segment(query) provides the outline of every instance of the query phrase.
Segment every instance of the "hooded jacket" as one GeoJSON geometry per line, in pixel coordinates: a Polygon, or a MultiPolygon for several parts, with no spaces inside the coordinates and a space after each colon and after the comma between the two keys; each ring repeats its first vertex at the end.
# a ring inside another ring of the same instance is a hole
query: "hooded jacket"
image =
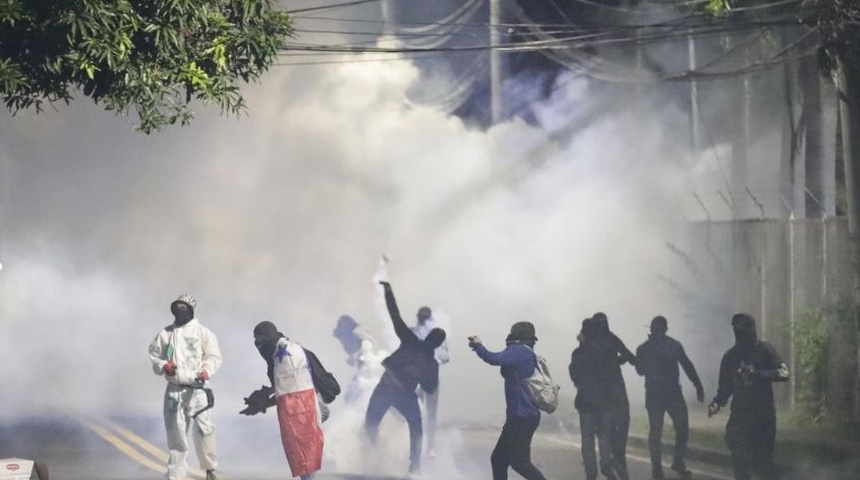
{"type": "MultiPolygon", "coordinates": [[[[402,318],[390,285],[384,284],[386,305],[396,333],[400,341],[400,345],[391,355],[384,359],[382,363],[385,368],[383,381],[394,384],[403,390],[414,393],[419,384],[426,393],[432,393],[437,390],[439,378],[439,365],[435,357],[435,349],[439,346],[431,341],[423,341],[408,327],[402,318]]],[[[428,335],[428,339],[439,338],[435,335],[428,335]]],[[[444,331],[438,329],[442,334],[440,339],[444,340],[444,331]]]]}
{"type": "Polygon", "coordinates": [[[572,353],[569,368],[569,376],[577,390],[575,406],[580,413],[610,412],[625,408],[628,403],[620,368],[621,359],[614,339],[607,334],[598,323],[589,319],[584,322],[581,333],[581,343],[572,353]]]}
{"type": "Polygon", "coordinates": [[[149,355],[154,373],[158,375],[163,375],[168,382],[176,385],[197,386],[196,380],[199,373],[204,370],[211,376],[215,374],[222,364],[222,356],[216,335],[200,323],[198,319],[194,318],[180,326],[172,324],[160,331],[149,347],[149,355]],[[163,368],[168,361],[172,361],[176,366],[176,374],[171,376],[164,373],[163,368]]]}
{"type": "Polygon", "coordinates": [[[515,340],[510,340],[505,349],[499,352],[491,352],[478,342],[470,345],[478,356],[488,364],[500,366],[500,373],[504,380],[504,388],[506,403],[506,417],[539,417],[540,413],[532,400],[524,379],[532,375],[537,364],[535,353],[528,345],[515,340]]]}
{"type": "Polygon", "coordinates": [[[732,417],[745,416],[760,418],[775,418],[775,409],[772,382],[781,382],[789,380],[789,370],[772,345],[767,342],[758,339],[753,318],[745,314],[738,314],[733,317],[732,321],[736,342],[723,356],[720,367],[718,392],[713,402],[723,407],[731,398],[732,417]]]}

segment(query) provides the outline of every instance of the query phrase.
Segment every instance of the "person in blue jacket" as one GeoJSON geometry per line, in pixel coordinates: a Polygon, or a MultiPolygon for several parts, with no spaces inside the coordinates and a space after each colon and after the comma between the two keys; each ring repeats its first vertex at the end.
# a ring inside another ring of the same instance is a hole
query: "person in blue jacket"
{"type": "Polygon", "coordinates": [[[540,422],[540,412],[531,399],[525,380],[533,374],[537,364],[536,358],[533,348],[537,339],[534,325],[530,322],[517,322],[512,325],[510,332],[506,339],[506,348],[499,352],[491,352],[484,347],[479,337],[475,336],[468,337],[470,347],[487,364],[501,366],[500,372],[503,378],[506,403],[506,419],[499,438],[491,455],[491,461],[493,480],[508,480],[508,466],[527,480],[545,480],[544,476],[531,461],[531,441],[540,422]]]}

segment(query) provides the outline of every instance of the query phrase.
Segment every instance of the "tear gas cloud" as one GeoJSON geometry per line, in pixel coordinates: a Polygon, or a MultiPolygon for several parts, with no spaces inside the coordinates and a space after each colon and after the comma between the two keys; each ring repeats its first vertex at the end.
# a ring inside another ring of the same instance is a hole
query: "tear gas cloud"
{"type": "MultiPolygon", "coordinates": [[[[665,247],[668,240],[682,245],[693,172],[685,165],[686,149],[665,126],[680,121],[681,112],[661,110],[644,118],[627,111],[605,116],[565,139],[551,136],[552,129],[589,99],[587,80],[566,80],[539,114],[545,129],[514,120],[480,132],[454,118],[422,107],[407,108],[401,99],[418,74],[407,62],[359,62],[274,70],[245,91],[249,106],[247,118],[224,118],[201,108],[193,125],[147,136],[133,132],[129,123],[81,99],[56,111],[0,117],[0,184],[3,190],[0,289],[0,376],[5,384],[0,397],[6,415],[139,413],[160,416],[163,380],[152,373],[145,349],[160,329],[171,322],[168,304],[182,292],[198,298],[197,317],[219,336],[225,363],[213,380],[219,402],[214,417],[235,415],[242,407],[242,397],[269,380],[252,340],[253,325],[264,318],[314,351],[345,385],[353,374],[332,331],[340,314],[349,314],[371,331],[385,350],[387,321],[379,313],[373,277],[382,253],[390,257],[389,276],[405,319],[410,324],[422,304],[451,319],[448,341],[453,361],[441,368],[440,424],[503,421],[502,381],[497,369],[483,363],[466,348],[466,335],[479,335],[491,350],[501,349],[511,323],[524,319],[536,323],[539,349],[562,386],[562,411],[572,412],[574,390],[565,372],[582,318],[605,311],[612,327],[632,350],[644,340],[649,319],[659,313],[670,319],[671,334],[685,343],[708,386],[711,357],[698,356],[693,328],[684,322],[679,297],[657,277],[679,275],[678,259],[665,247]]],[[[633,405],[641,401],[641,381],[628,371],[628,388],[633,405]]],[[[456,430],[445,430],[451,444],[456,445],[456,430]]]]}

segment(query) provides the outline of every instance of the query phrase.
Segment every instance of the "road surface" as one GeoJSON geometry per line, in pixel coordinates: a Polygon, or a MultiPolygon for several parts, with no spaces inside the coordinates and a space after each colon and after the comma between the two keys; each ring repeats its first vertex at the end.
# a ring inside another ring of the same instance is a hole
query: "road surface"
{"type": "MultiPolygon", "coordinates": [[[[53,480],[146,480],[163,478],[166,453],[162,420],[156,417],[62,418],[48,419],[17,419],[0,421],[0,458],[17,457],[41,460],[48,465],[53,480]]],[[[281,449],[275,417],[258,416],[223,420],[218,423],[220,470],[229,480],[262,480],[291,478],[281,449]]],[[[360,480],[405,478],[408,444],[405,428],[389,421],[389,444],[374,448],[357,439],[346,437],[340,431],[327,436],[326,450],[345,453],[340,458],[348,458],[351,468],[335,459],[327,458],[317,480],[360,480]]],[[[423,473],[415,478],[431,480],[473,480],[490,479],[489,456],[497,438],[500,426],[441,427],[435,456],[426,460],[423,473]]],[[[542,430],[536,435],[533,446],[533,460],[548,479],[584,480],[578,437],[570,432],[542,430]]],[[[646,452],[629,449],[628,462],[632,479],[651,479],[646,452]]],[[[728,468],[689,463],[695,478],[705,480],[732,480],[728,468]]],[[[193,452],[190,456],[190,478],[199,479],[203,477],[193,452]]],[[[666,468],[667,478],[672,479],[672,471],[666,468]]],[[[521,478],[511,471],[511,479],[521,478]]]]}

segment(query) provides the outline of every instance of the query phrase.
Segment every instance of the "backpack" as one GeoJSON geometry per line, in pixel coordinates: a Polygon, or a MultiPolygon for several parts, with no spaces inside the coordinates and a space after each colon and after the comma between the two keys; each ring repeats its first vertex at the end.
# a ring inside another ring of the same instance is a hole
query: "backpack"
{"type": "Polygon", "coordinates": [[[308,349],[304,349],[308,363],[310,367],[313,384],[315,389],[325,404],[333,402],[337,396],[342,392],[339,384],[333,374],[326,370],[314,353],[308,349]]]}
{"type": "Polygon", "coordinates": [[[558,392],[561,387],[553,382],[545,359],[535,353],[536,365],[533,374],[529,377],[525,378],[525,382],[531,398],[537,408],[540,410],[550,414],[554,412],[558,406],[558,392]]]}

